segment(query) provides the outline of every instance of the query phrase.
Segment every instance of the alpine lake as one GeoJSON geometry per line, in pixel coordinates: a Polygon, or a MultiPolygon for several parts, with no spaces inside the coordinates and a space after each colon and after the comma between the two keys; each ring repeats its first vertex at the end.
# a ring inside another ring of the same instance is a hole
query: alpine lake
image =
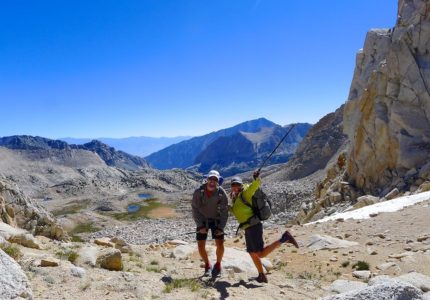
{"type": "Polygon", "coordinates": [[[137,220],[141,218],[149,218],[153,217],[152,214],[155,210],[164,208],[173,209],[173,207],[169,205],[161,203],[154,195],[147,193],[140,193],[137,195],[139,200],[135,202],[129,203],[126,208],[126,212],[122,212],[113,214],[113,217],[118,220],[125,221],[133,221],[137,220]]]}

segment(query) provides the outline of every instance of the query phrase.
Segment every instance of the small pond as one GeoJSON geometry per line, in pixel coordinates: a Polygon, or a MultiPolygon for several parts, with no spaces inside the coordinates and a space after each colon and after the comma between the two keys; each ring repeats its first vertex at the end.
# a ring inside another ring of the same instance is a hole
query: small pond
{"type": "Polygon", "coordinates": [[[127,212],[130,213],[134,213],[138,211],[139,211],[139,210],[141,206],[138,204],[131,204],[127,206],[127,212]]]}
{"type": "MultiPolygon", "coordinates": [[[[135,213],[139,211],[141,207],[142,206],[138,203],[132,203],[127,206],[127,212],[130,213],[135,213]]],[[[138,197],[143,200],[149,200],[154,198],[155,197],[151,194],[147,193],[141,193],[137,195],[139,196],[138,197]]]]}
{"type": "Polygon", "coordinates": [[[145,193],[141,193],[137,195],[139,196],[138,197],[141,199],[148,200],[148,199],[152,199],[153,197],[153,195],[151,194],[145,193]]]}

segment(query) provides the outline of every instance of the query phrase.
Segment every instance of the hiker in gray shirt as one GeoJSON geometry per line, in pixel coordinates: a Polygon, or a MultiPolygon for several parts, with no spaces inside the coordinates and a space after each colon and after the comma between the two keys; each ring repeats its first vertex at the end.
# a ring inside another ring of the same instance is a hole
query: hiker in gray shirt
{"type": "Polygon", "coordinates": [[[212,237],[215,241],[216,245],[216,262],[212,270],[212,276],[218,276],[221,271],[221,262],[224,252],[224,229],[226,225],[228,217],[228,200],[227,195],[223,188],[220,185],[222,178],[218,172],[212,169],[207,175],[207,182],[194,191],[192,202],[192,207],[193,217],[196,224],[196,236],[199,253],[205,264],[205,276],[210,276],[211,267],[205,247],[209,229],[211,230],[212,237]]]}

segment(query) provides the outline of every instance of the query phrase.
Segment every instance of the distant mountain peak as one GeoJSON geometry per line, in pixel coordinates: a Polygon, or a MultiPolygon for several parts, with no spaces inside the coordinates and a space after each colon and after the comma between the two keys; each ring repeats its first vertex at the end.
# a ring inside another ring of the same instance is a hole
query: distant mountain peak
{"type": "MultiPolygon", "coordinates": [[[[231,164],[235,164],[235,168],[230,168],[230,173],[241,171],[255,165],[266,152],[272,150],[286,132],[285,128],[263,117],[243,122],[231,127],[212,132],[208,134],[177,143],[150,155],[144,158],[155,168],[163,169],[178,168],[187,168],[198,165],[199,172],[207,172],[212,166],[221,169],[231,164]]],[[[291,134],[287,142],[290,145],[285,147],[278,154],[272,162],[281,162],[287,160],[293,153],[298,143],[303,137],[311,125],[301,123],[291,134]]]]}

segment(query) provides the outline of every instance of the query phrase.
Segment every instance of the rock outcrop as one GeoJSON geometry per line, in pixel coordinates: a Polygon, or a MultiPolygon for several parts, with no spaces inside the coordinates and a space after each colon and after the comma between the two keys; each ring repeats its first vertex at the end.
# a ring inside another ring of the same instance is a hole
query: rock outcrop
{"type": "Polygon", "coordinates": [[[400,190],[404,190],[415,184],[428,179],[428,172],[420,173],[420,169],[429,162],[430,142],[430,15],[430,2],[421,0],[413,1],[400,0],[396,25],[391,29],[375,29],[368,32],[364,47],[357,55],[356,66],[348,100],[345,106],[344,119],[344,130],[351,142],[351,147],[347,162],[347,176],[350,181],[365,192],[381,196],[396,187],[400,190]]]}
{"type": "Polygon", "coordinates": [[[0,248],[0,295],[1,299],[14,299],[21,298],[32,299],[32,291],[28,280],[26,276],[19,265],[11,258],[4,252],[0,248]]]}
{"type": "Polygon", "coordinates": [[[379,284],[355,291],[348,292],[333,296],[323,298],[323,300],[362,300],[397,299],[402,299],[417,300],[422,299],[423,294],[420,290],[413,286],[409,284],[401,282],[392,281],[388,281],[379,284]]]}
{"type": "Polygon", "coordinates": [[[0,179],[0,215],[3,222],[14,227],[24,228],[34,235],[42,235],[51,238],[61,240],[67,239],[67,234],[63,229],[56,221],[46,210],[24,194],[16,185],[7,182],[7,179],[0,179]]]}

